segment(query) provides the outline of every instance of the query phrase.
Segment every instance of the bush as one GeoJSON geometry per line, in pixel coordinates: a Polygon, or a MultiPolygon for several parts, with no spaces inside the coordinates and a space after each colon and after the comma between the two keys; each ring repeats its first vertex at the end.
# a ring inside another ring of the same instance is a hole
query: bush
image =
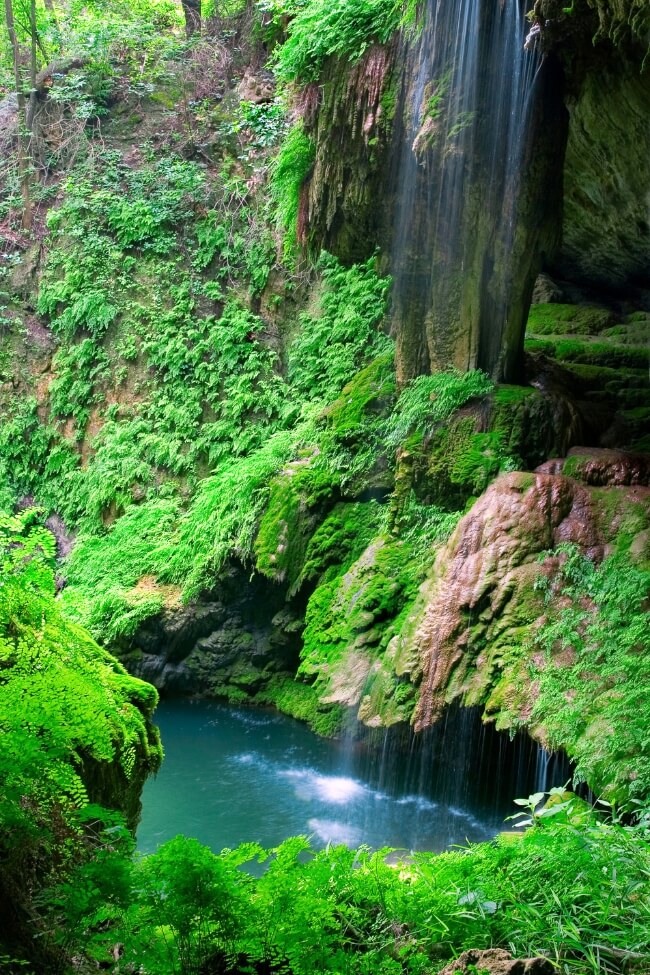
{"type": "Polygon", "coordinates": [[[324,61],[331,56],[353,63],[359,60],[372,43],[386,43],[400,24],[403,16],[403,4],[394,0],[337,0],[333,3],[326,0],[308,0],[290,23],[288,40],[278,49],[276,72],[281,80],[305,83],[318,80],[324,61]]]}

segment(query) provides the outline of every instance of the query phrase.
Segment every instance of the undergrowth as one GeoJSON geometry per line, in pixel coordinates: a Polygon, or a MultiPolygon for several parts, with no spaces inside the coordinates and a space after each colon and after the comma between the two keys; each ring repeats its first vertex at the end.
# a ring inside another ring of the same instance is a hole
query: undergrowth
{"type": "Polygon", "coordinates": [[[289,27],[288,38],[278,49],[276,68],[280,80],[306,83],[318,80],[324,61],[331,56],[353,63],[359,60],[372,43],[386,43],[404,19],[403,4],[392,0],[338,0],[334,3],[329,3],[324,0],[308,0],[297,12],[289,27]]]}
{"type": "Polygon", "coordinates": [[[299,975],[344,971],[353,975],[418,975],[439,969],[465,949],[507,947],[516,957],[547,956],[564,975],[597,975],[642,970],[650,956],[648,883],[650,868],[645,831],[602,822],[592,814],[585,815],[569,797],[556,817],[539,823],[517,839],[506,838],[437,855],[416,853],[394,867],[386,862],[387,851],[351,850],[339,845],[314,853],[305,837],[290,838],[271,851],[250,843],[216,856],[196,841],[179,836],[163,845],[156,854],[124,865],[123,854],[113,854],[127,869],[123,901],[108,900],[107,883],[98,877],[91,911],[80,908],[79,890],[89,883],[82,869],[71,875],[51,895],[59,911],[59,930],[93,957],[101,958],[117,939],[123,947],[125,964],[135,958],[144,971],[190,973],[218,963],[223,971],[282,966],[299,975]],[[266,862],[266,870],[257,879],[238,868],[248,861],[266,862]],[[103,904],[106,923],[92,925],[103,904]]]}
{"type": "Polygon", "coordinates": [[[650,794],[650,758],[647,747],[646,692],[650,679],[647,649],[647,608],[650,595],[650,570],[632,561],[623,549],[596,565],[574,546],[566,545],[556,553],[562,560],[560,572],[550,589],[546,576],[540,576],[538,587],[547,597],[547,619],[533,640],[545,654],[545,666],[530,673],[539,688],[531,720],[541,722],[547,730],[552,746],[564,748],[576,763],[575,777],[612,800],[628,804],[650,794]]]}

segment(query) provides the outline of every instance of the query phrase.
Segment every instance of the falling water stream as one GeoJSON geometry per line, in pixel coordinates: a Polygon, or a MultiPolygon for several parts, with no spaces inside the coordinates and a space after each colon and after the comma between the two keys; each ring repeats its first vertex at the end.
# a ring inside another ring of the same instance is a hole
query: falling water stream
{"type": "Polygon", "coordinates": [[[513,280],[522,257],[516,240],[529,117],[534,105],[534,79],[539,60],[536,52],[524,50],[526,27],[521,0],[429,0],[424,5],[417,42],[406,36],[401,59],[404,67],[398,119],[401,124],[392,180],[395,187],[391,267],[394,280],[392,314],[398,338],[398,358],[404,377],[451,365],[464,369],[482,367],[493,373],[506,373],[515,350],[508,347],[512,294],[520,300],[521,283],[513,280]]]}
{"type": "Polygon", "coordinates": [[[363,745],[350,739],[331,741],[319,738],[301,723],[274,712],[235,708],[211,702],[163,701],[156,715],[165,748],[165,759],[159,775],[145,785],[138,843],[141,852],[153,852],[159,844],[180,833],[195,837],[216,851],[252,840],[269,849],[291,835],[309,835],[317,848],[329,843],[439,851],[459,842],[487,840],[504,828],[504,818],[514,811],[512,799],[537,787],[539,768],[536,746],[524,739],[514,743],[482,726],[473,711],[459,712],[433,733],[401,739],[382,732],[375,742],[363,745]]]}

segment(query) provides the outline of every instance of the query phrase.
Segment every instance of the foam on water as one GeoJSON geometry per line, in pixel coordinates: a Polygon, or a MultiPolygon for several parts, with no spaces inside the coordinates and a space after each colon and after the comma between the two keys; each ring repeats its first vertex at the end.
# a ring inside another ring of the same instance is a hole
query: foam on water
{"type": "Polygon", "coordinates": [[[371,791],[357,780],[343,776],[331,776],[320,774],[310,769],[286,769],[279,772],[280,777],[292,780],[295,784],[295,793],[298,798],[308,801],[316,799],[324,802],[340,805],[348,804],[362,798],[367,798],[372,795],[371,791]]]}

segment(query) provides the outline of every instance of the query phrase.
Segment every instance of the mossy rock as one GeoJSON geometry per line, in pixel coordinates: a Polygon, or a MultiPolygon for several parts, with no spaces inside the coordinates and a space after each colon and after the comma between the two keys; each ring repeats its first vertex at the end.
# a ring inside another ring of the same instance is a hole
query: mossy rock
{"type": "Polygon", "coordinates": [[[336,577],[349,568],[360,556],[371,540],[378,532],[384,516],[383,509],[374,501],[363,503],[338,503],[316,530],[309,541],[301,572],[296,584],[295,589],[308,582],[317,580],[321,583],[336,577]]]}
{"type": "Polygon", "coordinates": [[[257,570],[278,582],[295,583],[301,572],[308,543],[319,522],[336,497],[336,489],[328,472],[313,467],[310,457],[291,464],[271,482],[269,500],[260,524],[254,546],[257,570]]]}
{"type": "Polygon", "coordinates": [[[566,453],[568,431],[573,423],[569,404],[559,399],[548,397],[533,387],[499,385],[489,398],[473,407],[464,408],[445,424],[441,424],[425,442],[412,446],[410,460],[413,470],[413,484],[419,496],[428,502],[452,510],[459,510],[465,507],[470,499],[481,494],[499,473],[519,469],[533,469],[550,456],[566,453]]]}
{"type": "Polygon", "coordinates": [[[597,335],[616,323],[616,318],[610,310],[597,306],[585,305],[563,304],[537,304],[531,306],[526,329],[527,334],[538,336],[547,335],[597,335]]]}
{"type": "Polygon", "coordinates": [[[341,438],[361,435],[369,413],[385,413],[390,407],[396,393],[394,358],[392,351],[377,358],[357,374],[343,389],[338,399],[324,413],[330,427],[341,438]]]}
{"type": "Polygon", "coordinates": [[[483,491],[499,472],[503,461],[502,438],[498,432],[480,432],[481,421],[477,415],[459,415],[436,430],[424,450],[424,467],[418,472],[416,467],[415,482],[416,491],[429,502],[450,510],[457,510],[464,507],[470,497],[475,497],[483,491]]]}
{"type": "Polygon", "coordinates": [[[620,345],[602,341],[589,342],[571,338],[562,338],[554,341],[546,340],[528,339],[525,344],[526,351],[533,354],[543,354],[562,363],[574,363],[614,368],[647,369],[650,362],[650,352],[647,347],[620,345]]]}
{"type": "Polygon", "coordinates": [[[324,737],[336,737],[342,730],[346,713],[345,709],[335,704],[323,704],[314,686],[286,675],[278,675],[256,696],[256,704],[270,704],[279,710],[299,720],[305,721],[316,733],[324,737]]]}
{"type": "Polygon", "coordinates": [[[408,724],[415,706],[416,690],[410,681],[399,678],[384,665],[379,663],[370,671],[358,713],[358,719],[369,727],[390,727],[396,724],[408,724]]]}
{"type": "Polygon", "coordinates": [[[301,673],[316,674],[321,692],[326,696],[327,689],[338,664],[343,662],[346,655],[355,649],[376,659],[383,653],[399,625],[400,616],[415,596],[425,570],[414,557],[412,546],[399,540],[380,537],[374,540],[348,570],[317,587],[307,605],[301,673]]]}
{"type": "Polygon", "coordinates": [[[320,416],[321,432],[319,442],[321,454],[318,463],[333,472],[343,486],[348,497],[357,496],[370,489],[390,490],[393,484],[392,453],[386,450],[384,440],[385,417],[389,414],[395,400],[396,392],[394,359],[392,349],[374,360],[356,375],[343,389],[337,399],[326,408],[320,416]]]}

